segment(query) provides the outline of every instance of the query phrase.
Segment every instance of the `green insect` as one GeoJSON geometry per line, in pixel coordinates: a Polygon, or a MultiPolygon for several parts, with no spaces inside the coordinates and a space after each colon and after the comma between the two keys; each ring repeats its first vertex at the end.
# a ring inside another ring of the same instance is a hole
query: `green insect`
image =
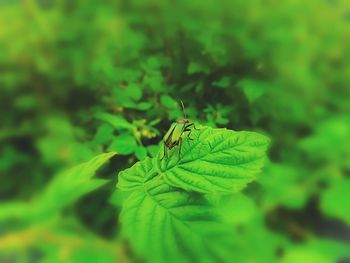
{"type": "Polygon", "coordinates": [[[161,160],[165,157],[168,158],[167,150],[170,150],[177,146],[179,147],[178,153],[179,155],[179,159],[181,158],[182,136],[183,134],[188,132],[187,137],[187,139],[192,140],[193,140],[190,136],[192,129],[198,130],[200,130],[196,128],[194,123],[189,121],[185,112],[184,105],[182,101],[181,100],[181,104],[183,111],[184,115],[184,119],[178,120],[177,122],[173,122],[170,127],[170,128],[163,138],[164,148],[164,154],[161,160]]]}

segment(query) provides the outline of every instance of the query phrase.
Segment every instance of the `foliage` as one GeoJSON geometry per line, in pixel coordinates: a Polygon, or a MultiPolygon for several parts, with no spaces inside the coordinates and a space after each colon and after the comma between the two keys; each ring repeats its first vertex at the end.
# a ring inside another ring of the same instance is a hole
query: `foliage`
{"type": "MultiPolygon", "coordinates": [[[[7,203],[0,206],[0,222],[9,228],[2,229],[5,235],[0,240],[0,248],[5,254],[5,261],[9,252],[8,260],[19,261],[30,261],[33,255],[25,250],[29,247],[46,255],[43,259],[44,262],[61,261],[75,262],[79,257],[82,262],[91,256],[98,258],[102,257],[98,251],[89,251],[90,247],[97,245],[101,249],[108,254],[104,257],[112,259],[119,258],[118,252],[113,251],[116,247],[109,244],[85,230],[72,218],[68,220],[64,217],[64,208],[71,206],[77,199],[98,188],[105,184],[106,180],[92,178],[96,171],[101,166],[115,154],[113,153],[107,153],[96,156],[88,162],[78,165],[71,169],[56,175],[46,188],[29,202],[19,202],[7,203]],[[24,249],[25,254],[12,253],[19,249],[24,249]],[[83,234],[83,238],[78,236],[83,234]],[[43,244],[43,240],[48,241],[43,244]],[[16,222],[11,224],[8,222],[16,222]]],[[[33,260],[40,260],[38,255],[33,260]]]]}
{"type": "Polygon", "coordinates": [[[229,225],[230,240],[219,240],[235,253],[228,262],[346,262],[349,258],[350,231],[348,205],[350,150],[350,89],[350,3],[346,0],[227,1],[199,0],[186,1],[146,0],[115,1],[79,0],[2,0],[0,4],[0,121],[0,261],[31,262],[135,262],[144,256],[153,262],[184,257],[204,261],[216,253],[226,260],[225,246],[212,244],[216,237],[225,239],[229,235],[217,234],[208,224],[229,225]],[[193,141],[184,141],[182,159],[177,157],[177,146],[170,152],[169,159],[161,160],[162,138],[174,120],[184,117],[178,103],[181,99],[184,103],[188,116],[202,127],[193,141]],[[166,234],[179,238],[168,243],[153,244],[164,237],[140,235],[135,229],[154,230],[147,207],[157,210],[157,219],[168,218],[166,211],[175,205],[179,220],[166,234]],[[148,189],[152,196],[138,189],[143,173],[129,174],[141,165],[145,168],[157,169],[157,182],[161,187],[148,189]],[[100,158],[112,160],[92,178],[98,165],[80,172],[89,162],[100,158]],[[180,233],[182,223],[192,216],[205,218],[203,223],[180,233]],[[135,211],[126,207],[138,207],[146,220],[131,224],[127,218],[134,217],[135,211]],[[260,133],[272,139],[268,154],[270,161],[263,167],[266,139],[260,133]],[[191,215],[184,213],[186,203],[198,207],[191,215]],[[215,146],[219,153],[191,159],[204,153],[215,146]],[[203,249],[202,238],[210,235],[208,249],[203,249]],[[114,191],[116,185],[128,187],[130,191],[114,191]],[[162,209],[150,196],[165,203],[162,209]],[[107,152],[118,152],[118,156],[100,155],[107,152]],[[133,236],[128,246],[122,233],[127,237],[133,236]],[[133,186],[128,186],[130,177],[135,179],[133,186]],[[200,235],[189,234],[196,227],[200,235]],[[243,142],[237,152],[236,141],[243,142]],[[179,196],[173,201],[172,194],[179,196]]]}
{"type": "Polygon", "coordinates": [[[219,200],[226,195],[240,190],[247,184],[260,169],[263,163],[268,142],[267,138],[261,135],[249,132],[236,132],[223,129],[214,129],[203,126],[199,132],[190,132],[194,143],[189,143],[188,134],[183,134],[183,140],[187,140],[180,152],[173,150],[167,158],[162,158],[164,150],[152,159],[147,158],[119,174],[118,187],[124,191],[131,192],[123,204],[121,215],[122,229],[135,249],[150,262],[216,262],[220,261],[229,262],[234,255],[234,247],[233,230],[225,223],[218,210],[225,208],[217,202],[210,202],[210,195],[215,194],[215,199],[219,200]],[[204,193],[211,194],[206,197],[204,193]]]}

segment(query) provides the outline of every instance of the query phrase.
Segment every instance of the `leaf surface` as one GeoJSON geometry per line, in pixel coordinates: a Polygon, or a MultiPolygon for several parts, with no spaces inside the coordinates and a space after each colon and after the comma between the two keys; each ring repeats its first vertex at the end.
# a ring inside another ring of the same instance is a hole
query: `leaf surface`
{"type": "Polygon", "coordinates": [[[113,115],[109,113],[102,112],[95,115],[95,118],[110,124],[114,129],[119,130],[127,130],[132,131],[133,127],[131,123],[130,123],[123,117],[119,115],[113,115]]]}
{"type": "Polygon", "coordinates": [[[328,189],[321,195],[320,206],[321,209],[327,216],[341,219],[345,222],[350,225],[350,204],[349,199],[350,179],[344,179],[340,178],[340,179],[335,180],[329,189],[328,189]]]}
{"type": "Polygon", "coordinates": [[[236,132],[224,129],[214,129],[207,127],[203,127],[198,131],[192,130],[191,141],[186,139],[186,134],[182,136],[183,142],[179,158],[179,146],[168,152],[168,158],[164,158],[162,149],[153,159],[147,157],[130,168],[119,173],[118,180],[118,188],[128,193],[127,198],[123,203],[121,216],[122,230],[137,254],[150,262],[230,262],[234,256],[233,234],[226,224],[229,220],[225,219],[213,202],[208,199],[203,193],[226,193],[238,191],[254,178],[255,174],[259,172],[264,162],[268,139],[264,136],[250,132],[236,132]]]}
{"type": "Polygon", "coordinates": [[[203,193],[220,192],[235,192],[239,191],[252,181],[257,173],[259,173],[266,160],[266,152],[269,142],[268,138],[255,132],[248,132],[244,131],[238,132],[225,129],[213,129],[205,126],[198,131],[193,130],[190,136],[194,140],[188,140],[186,133],[183,137],[183,143],[179,159],[178,147],[173,148],[169,153],[169,159],[164,158],[161,162],[163,154],[163,149],[159,152],[156,164],[160,174],[162,174],[166,182],[172,186],[181,188],[188,191],[194,191],[203,193]]]}
{"type": "Polygon", "coordinates": [[[226,262],[233,256],[230,230],[222,223],[212,207],[205,199],[198,195],[191,194],[180,189],[176,189],[167,184],[162,177],[156,176],[157,174],[152,165],[152,159],[147,158],[143,161],[138,163],[131,168],[119,174],[120,175],[118,187],[124,190],[133,190],[124,203],[121,215],[121,220],[124,234],[129,240],[138,255],[146,258],[148,262],[160,263],[161,262],[226,262]]]}

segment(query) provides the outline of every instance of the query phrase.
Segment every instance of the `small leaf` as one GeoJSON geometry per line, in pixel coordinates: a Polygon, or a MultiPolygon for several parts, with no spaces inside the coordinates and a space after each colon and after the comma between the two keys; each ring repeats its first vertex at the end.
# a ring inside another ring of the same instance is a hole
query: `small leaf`
{"type": "Polygon", "coordinates": [[[117,152],[119,154],[123,155],[127,155],[132,153],[135,152],[135,151],[137,147],[137,143],[135,139],[132,135],[127,134],[124,134],[114,137],[112,144],[108,147],[108,150],[117,152]]]}
{"type": "Polygon", "coordinates": [[[140,161],[144,159],[147,155],[147,149],[144,147],[138,146],[135,151],[135,154],[136,156],[140,161]]]}
{"type": "Polygon", "coordinates": [[[311,159],[320,162],[331,162],[339,166],[345,167],[346,169],[350,169],[350,151],[349,153],[350,145],[349,139],[350,133],[350,116],[339,115],[339,116],[329,118],[321,122],[316,125],[314,133],[307,137],[303,139],[299,142],[300,147],[309,155],[311,159]]]}
{"type": "Polygon", "coordinates": [[[238,82],[238,87],[242,88],[244,92],[250,103],[252,103],[262,96],[268,89],[268,84],[262,81],[259,81],[251,79],[243,79],[238,82]]]}
{"type": "Polygon", "coordinates": [[[130,98],[135,101],[139,101],[142,97],[142,91],[141,87],[134,83],[130,83],[127,88],[124,94],[130,98]]]}
{"type": "Polygon", "coordinates": [[[124,118],[122,116],[109,114],[110,113],[99,113],[94,116],[98,119],[104,121],[108,123],[117,130],[130,130],[130,132],[133,128],[132,124],[130,123],[124,118]]]}
{"type": "Polygon", "coordinates": [[[331,188],[327,189],[322,195],[320,205],[322,211],[328,216],[338,218],[350,225],[350,205],[349,198],[350,180],[346,179],[338,179],[332,184],[331,188]]]}
{"type": "Polygon", "coordinates": [[[110,141],[113,135],[113,129],[110,125],[106,124],[102,124],[102,125],[98,127],[97,131],[93,140],[93,144],[97,145],[101,145],[106,143],[110,141]]]}
{"type": "Polygon", "coordinates": [[[150,145],[146,147],[148,148],[147,149],[149,153],[152,157],[155,157],[157,154],[159,149],[159,145],[150,145]]]}
{"type": "Polygon", "coordinates": [[[230,82],[230,78],[226,76],[225,76],[220,79],[220,80],[212,82],[213,85],[221,88],[225,88],[229,86],[230,82]]]}
{"type": "Polygon", "coordinates": [[[224,194],[226,195],[218,194],[212,194],[208,196],[208,199],[212,201],[212,202],[218,210],[222,217],[228,224],[233,225],[243,224],[253,219],[257,212],[257,208],[253,200],[247,197],[241,193],[236,193],[232,194],[224,194]]]}
{"type": "Polygon", "coordinates": [[[271,163],[266,166],[262,175],[259,179],[259,183],[263,186],[263,195],[261,198],[261,202],[265,207],[272,208],[282,204],[284,206],[291,209],[300,209],[304,206],[308,199],[308,191],[302,186],[303,182],[303,178],[305,178],[305,172],[301,169],[297,167],[290,166],[286,164],[281,164],[271,163]]]}
{"type": "Polygon", "coordinates": [[[162,105],[167,108],[170,109],[177,109],[178,107],[178,103],[173,99],[169,96],[167,95],[162,95],[160,99],[162,105]]]}
{"type": "Polygon", "coordinates": [[[208,74],[210,71],[207,66],[203,65],[205,64],[200,64],[196,62],[190,62],[189,66],[188,64],[187,73],[189,74],[193,74],[202,72],[208,74]]]}
{"type": "Polygon", "coordinates": [[[137,109],[142,110],[146,110],[150,108],[151,108],[152,104],[148,102],[142,102],[136,105],[137,109]]]}
{"type": "Polygon", "coordinates": [[[143,84],[148,87],[155,92],[161,92],[164,88],[163,83],[164,81],[162,73],[159,71],[152,71],[143,78],[143,84]]]}

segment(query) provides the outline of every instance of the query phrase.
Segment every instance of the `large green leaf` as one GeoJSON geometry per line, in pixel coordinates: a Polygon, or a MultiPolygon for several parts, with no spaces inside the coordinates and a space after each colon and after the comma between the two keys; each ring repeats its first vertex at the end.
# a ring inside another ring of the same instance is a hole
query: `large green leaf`
{"type": "Polygon", "coordinates": [[[230,230],[219,219],[211,205],[207,201],[197,194],[191,194],[182,190],[173,188],[166,183],[162,177],[158,176],[150,158],[143,160],[120,174],[118,187],[124,190],[134,190],[124,202],[121,215],[122,229],[124,234],[130,241],[134,250],[138,255],[143,257],[149,262],[155,263],[166,262],[227,262],[233,257],[230,230]]]}
{"type": "Polygon", "coordinates": [[[244,131],[238,132],[225,129],[213,129],[206,126],[198,131],[192,130],[191,136],[194,140],[188,140],[186,135],[183,136],[182,148],[179,156],[178,147],[173,148],[169,153],[169,158],[165,158],[161,161],[164,153],[161,149],[155,162],[157,170],[164,178],[168,184],[177,187],[190,191],[195,191],[203,193],[220,192],[235,192],[240,190],[253,180],[255,175],[260,172],[266,158],[266,150],[269,142],[268,138],[257,133],[244,131]]]}
{"type": "Polygon", "coordinates": [[[124,234],[130,241],[135,252],[150,262],[227,262],[233,258],[232,236],[223,221],[222,213],[217,214],[218,209],[213,202],[208,202],[202,193],[233,192],[242,189],[262,167],[268,142],[267,138],[256,133],[248,132],[236,132],[224,129],[214,129],[207,127],[202,127],[200,131],[193,130],[191,136],[194,141],[186,141],[186,136],[183,136],[184,143],[179,157],[177,147],[169,152],[168,158],[163,158],[163,150],[154,159],[147,158],[128,169],[119,173],[118,189],[129,192],[128,198],[124,202],[121,217],[124,234]]]}
{"type": "Polygon", "coordinates": [[[146,159],[133,165],[132,167],[123,171],[119,173],[118,178],[118,188],[124,191],[142,190],[144,184],[149,180],[156,176],[157,176],[157,171],[153,169],[152,170],[153,166],[152,160],[154,159],[147,158],[146,159]]]}

